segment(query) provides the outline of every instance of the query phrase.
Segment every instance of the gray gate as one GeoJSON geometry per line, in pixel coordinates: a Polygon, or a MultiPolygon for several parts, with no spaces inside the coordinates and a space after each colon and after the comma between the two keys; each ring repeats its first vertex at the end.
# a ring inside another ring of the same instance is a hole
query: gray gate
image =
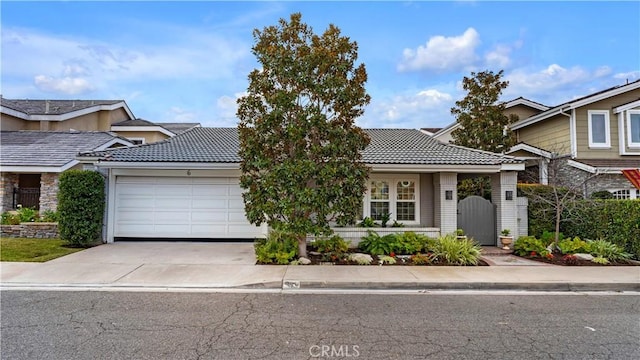
{"type": "Polygon", "coordinates": [[[470,196],[458,202],[457,217],[457,227],[464,230],[466,235],[476,240],[480,245],[495,246],[497,242],[496,225],[496,206],[489,201],[479,196],[470,196]]]}

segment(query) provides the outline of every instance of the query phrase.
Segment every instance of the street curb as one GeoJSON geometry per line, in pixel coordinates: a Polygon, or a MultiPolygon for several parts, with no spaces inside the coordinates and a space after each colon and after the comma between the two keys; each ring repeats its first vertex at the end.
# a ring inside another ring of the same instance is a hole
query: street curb
{"type": "Polygon", "coordinates": [[[611,292],[640,291],[640,283],[570,283],[566,282],[562,283],[506,283],[484,282],[470,282],[436,283],[412,282],[389,282],[385,283],[375,282],[346,282],[342,283],[334,282],[306,281],[299,281],[299,289],[323,289],[386,290],[509,290],[552,291],[604,291],[611,292]]]}

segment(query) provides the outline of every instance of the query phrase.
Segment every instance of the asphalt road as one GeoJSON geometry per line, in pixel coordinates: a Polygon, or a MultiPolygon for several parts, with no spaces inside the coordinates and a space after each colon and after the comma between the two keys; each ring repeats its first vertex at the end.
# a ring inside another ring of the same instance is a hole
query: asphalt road
{"type": "Polygon", "coordinates": [[[253,293],[241,294],[97,292],[3,291],[1,295],[1,359],[321,359],[326,358],[399,359],[640,359],[640,296],[618,295],[472,295],[284,294],[253,293]]]}

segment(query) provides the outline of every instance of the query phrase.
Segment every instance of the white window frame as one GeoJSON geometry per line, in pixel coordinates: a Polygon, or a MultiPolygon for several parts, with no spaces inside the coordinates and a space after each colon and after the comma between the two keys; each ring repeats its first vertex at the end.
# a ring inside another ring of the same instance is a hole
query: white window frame
{"type": "Polygon", "coordinates": [[[371,175],[367,182],[367,191],[364,197],[363,204],[363,217],[371,217],[371,182],[380,181],[386,181],[389,185],[389,212],[391,213],[390,220],[387,226],[390,227],[394,220],[406,225],[420,225],[420,176],[417,174],[408,174],[404,175],[400,174],[390,174],[388,175],[371,175]],[[400,181],[413,181],[415,185],[415,221],[397,220],[396,207],[398,202],[407,202],[405,201],[397,201],[397,183],[400,181]]]}
{"type": "Polygon", "coordinates": [[[608,110],[588,110],[588,134],[589,148],[611,148],[610,123],[610,118],[608,110]],[[604,115],[605,127],[605,143],[593,143],[592,115],[604,115]]]}
{"type": "Polygon", "coordinates": [[[615,193],[618,192],[624,191],[628,191],[629,195],[629,197],[623,199],[632,199],[630,200],[640,199],[640,190],[638,190],[634,188],[616,188],[614,189],[608,189],[608,191],[614,195],[614,199],[620,200],[621,199],[617,197],[615,193]]]}
{"type": "Polygon", "coordinates": [[[146,144],[146,139],[143,137],[131,137],[127,138],[133,143],[133,141],[141,141],[141,143],[139,144],[133,144],[135,145],[139,145],[146,144]]]}
{"type": "Polygon", "coordinates": [[[636,114],[640,115],[640,109],[629,109],[631,110],[627,110],[626,123],[627,133],[628,147],[633,148],[640,148],[640,142],[634,142],[632,141],[631,122],[631,116],[632,114],[636,114]]]}

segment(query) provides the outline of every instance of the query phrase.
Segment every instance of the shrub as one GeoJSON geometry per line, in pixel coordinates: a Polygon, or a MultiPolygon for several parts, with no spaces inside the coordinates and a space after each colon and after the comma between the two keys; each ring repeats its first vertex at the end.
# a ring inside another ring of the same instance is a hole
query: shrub
{"type": "Polygon", "coordinates": [[[58,195],[59,227],[60,238],[72,245],[86,247],[100,240],[102,227],[105,202],[104,193],[104,180],[102,175],[97,172],[85,170],[70,170],[60,174],[58,195]]]}
{"type": "Polygon", "coordinates": [[[609,264],[609,260],[603,257],[594,257],[591,261],[598,264],[604,265],[609,264]]]}
{"type": "Polygon", "coordinates": [[[532,236],[522,236],[517,239],[514,245],[514,253],[519,256],[525,256],[532,255],[533,252],[537,255],[543,256],[550,252],[546,248],[547,245],[540,240],[532,236]]]}
{"type": "Polygon", "coordinates": [[[405,233],[400,233],[395,236],[395,242],[392,249],[395,253],[404,254],[414,254],[422,251],[429,240],[427,236],[414,233],[416,232],[403,232],[405,233]]]}
{"type": "Polygon", "coordinates": [[[608,241],[602,240],[597,240],[593,241],[588,241],[588,252],[595,257],[602,257],[613,261],[620,260],[625,260],[631,258],[631,254],[625,252],[623,248],[619,246],[608,241]]]}
{"type": "Polygon", "coordinates": [[[342,254],[346,252],[349,247],[349,243],[342,238],[338,235],[334,235],[329,238],[319,238],[313,241],[313,245],[317,251],[323,253],[342,254]]]}
{"type": "Polygon", "coordinates": [[[257,262],[263,264],[275,264],[285,265],[290,263],[298,254],[298,241],[294,234],[278,230],[271,230],[267,238],[265,239],[257,239],[254,246],[257,262]]]}
{"type": "Polygon", "coordinates": [[[564,239],[558,242],[557,246],[561,253],[564,254],[589,253],[589,245],[586,241],[582,240],[578,237],[574,237],[573,239],[564,239]]]}
{"type": "Polygon", "coordinates": [[[368,253],[372,255],[379,255],[390,254],[392,251],[392,242],[395,242],[395,234],[389,234],[381,237],[374,231],[368,230],[366,236],[362,237],[362,240],[359,244],[359,248],[364,252],[368,253]]]}
{"type": "Polygon", "coordinates": [[[561,228],[564,233],[589,239],[604,239],[621,247],[635,258],[640,260],[640,201],[636,200],[598,200],[596,201],[580,201],[577,206],[574,206],[572,221],[561,224],[561,228]]]}
{"type": "Polygon", "coordinates": [[[373,219],[369,217],[366,217],[362,219],[362,221],[357,225],[360,227],[377,227],[378,225],[373,219]]]}
{"type": "Polygon", "coordinates": [[[425,265],[430,264],[431,260],[430,256],[424,254],[418,253],[410,257],[411,261],[414,265],[425,265]]]}
{"type": "Polygon", "coordinates": [[[33,222],[37,220],[39,216],[38,212],[35,208],[23,207],[19,205],[18,204],[17,214],[20,220],[20,222],[33,222]]]}
{"type": "Polygon", "coordinates": [[[477,265],[480,255],[481,248],[473,240],[467,239],[457,239],[455,235],[449,234],[439,238],[435,245],[433,256],[436,259],[442,261],[447,264],[454,265],[477,265]]]}
{"type": "Polygon", "coordinates": [[[59,213],[55,211],[48,209],[43,212],[40,219],[39,220],[43,222],[58,222],[59,220],[59,213]]]}
{"type": "Polygon", "coordinates": [[[381,255],[383,256],[379,256],[379,263],[382,264],[388,264],[392,265],[396,263],[396,259],[393,257],[385,255],[381,255]]]}
{"type": "Polygon", "coordinates": [[[350,254],[348,259],[355,262],[360,265],[369,265],[372,263],[373,259],[370,254],[353,253],[355,254],[350,254]]]}
{"type": "MultiPolygon", "coordinates": [[[[555,241],[555,232],[553,231],[543,231],[542,235],[540,236],[540,240],[547,246],[551,244],[555,241]]],[[[558,233],[558,242],[562,241],[564,239],[564,235],[562,232],[558,233]]]]}
{"type": "Polygon", "coordinates": [[[518,190],[519,196],[525,196],[529,199],[528,208],[528,233],[532,236],[540,237],[544,231],[555,228],[555,210],[551,205],[553,202],[553,196],[554,190],[552,186],[533,184],[518,184],[518,190]]]}
{"type": "Polygon", "coordinates": [[[592,199],[602,199],[600,200],[607,199],[613,199],[614,197],[612,193],[606,190],[601,190],[603,191],[597,191],[591,194],[590,197],[592,199]]]}
{"type": "Polygon", "coordinates": [[[4,225],[16,225],[20,224],[20,217],[18,214],[9,212],[5,212],[1,214],[1,224],[4,225]]]}

